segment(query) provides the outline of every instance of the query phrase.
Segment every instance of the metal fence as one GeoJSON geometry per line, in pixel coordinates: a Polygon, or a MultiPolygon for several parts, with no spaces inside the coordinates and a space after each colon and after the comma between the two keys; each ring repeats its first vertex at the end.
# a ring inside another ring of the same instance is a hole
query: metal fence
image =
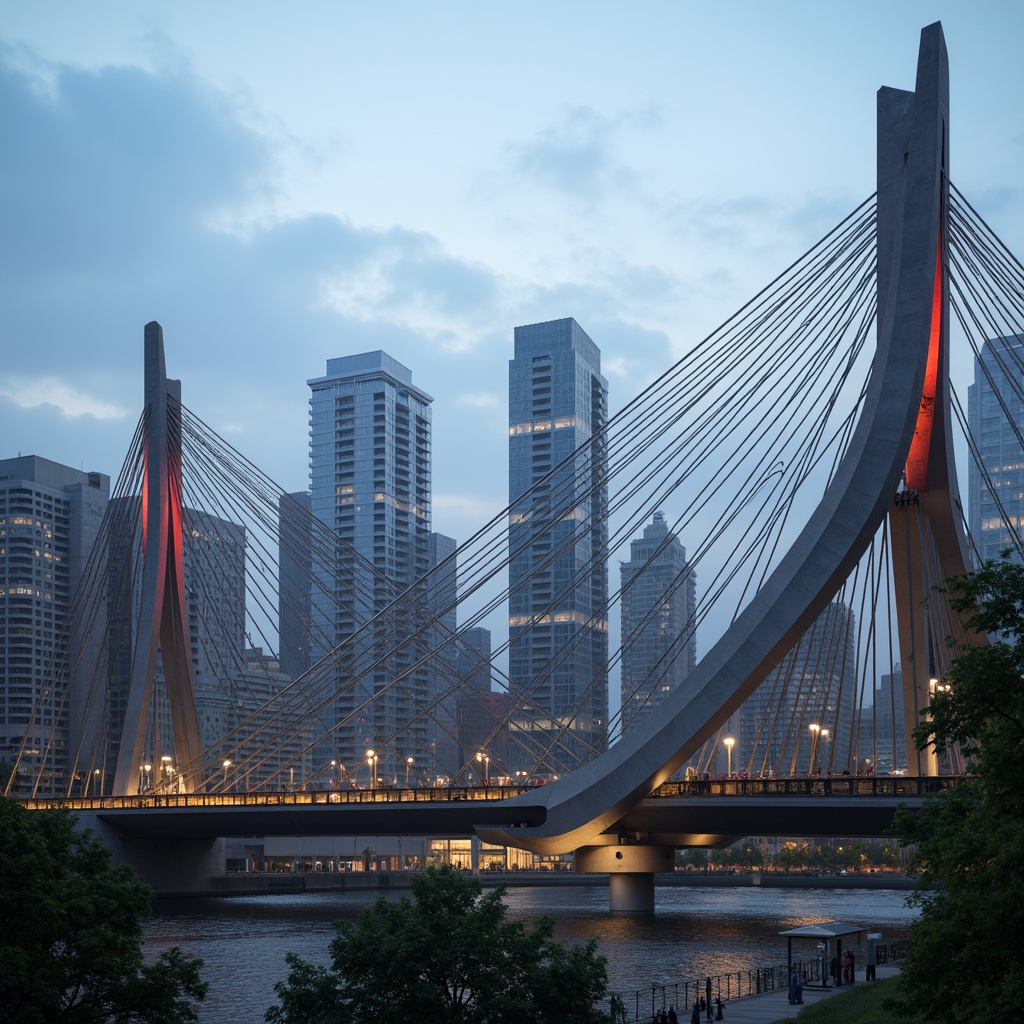
{"type": "MultiPolygon", "coordinates": [[[[686,980],[666,985],[652,985],[648,988],[630,993],[614,993],[610,995],[611,1019],[616,1024],[633,1024],[651,1021],[656,1013],[674,1006],[681,1021],[688,1018],[695,1002],[706,999],[710,980],[712,1010],[717,1011],[717,1004],[777,990],[788,990],[791,966],[782,963],[761,968],[716,975],[700,980],[686,980]]],[[[905,954],[906,942],[896,942],[876,945],[876,964],[897,962],[905,954]]],[[[801,974],[807,984],[822,984],[820,958],[797,961],[801,974]]]]}

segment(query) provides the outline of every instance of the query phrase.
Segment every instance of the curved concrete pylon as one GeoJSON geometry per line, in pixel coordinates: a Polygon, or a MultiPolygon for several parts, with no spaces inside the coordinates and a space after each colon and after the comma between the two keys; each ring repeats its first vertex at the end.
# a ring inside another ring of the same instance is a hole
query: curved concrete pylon
{"type": "Polygon", "coordinates": [[[937,23],[922,31],[915,93],[883,90],[879,97],[880,152],[900,147],[900,158],[885,170],[887,199],[879,212],[893,217],[878,227],[880,327],[866,400],[848,452],[809,521],[767,582],[677,691],[669,695],[645,726],[632,732],[603,755],[540,792],[508,802],[509,821],[514,823],[517,802],[546,805],[546,822],[535,827],[481,828],[477,832],[484,841],[550,854],[568,852],[586,846],[685,763],[758,686],[813,623],[851,573],[887,515],[898,490],[917,427],[930,346],[937,279],[941,279],[945,157],[948,128],[948,66],[941,26],[937,23]],[[895,144],[882,141],[893,130],[900,136],[895,144]],[[899,118],[886,116],[888,104],[894,104],[899,118]]]}

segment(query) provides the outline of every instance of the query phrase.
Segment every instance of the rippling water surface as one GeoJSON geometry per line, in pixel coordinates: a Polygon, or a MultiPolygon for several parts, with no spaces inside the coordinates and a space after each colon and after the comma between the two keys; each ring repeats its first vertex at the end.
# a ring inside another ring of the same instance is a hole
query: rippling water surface
{"type": "MultiPolygon", "coordinates": [[[[506,893],[510,916],[529,922],[546,913],[556,919],[555,937],[574,943],[597,937],[600,952],[607,957],[610,989],[625,992],[702,976],[763,966],[785,961],[786,943],[777,935],[780,930],[835,919],[883,932],[886,940],[905,937],[915,913],[905,907],[905,891],[861,890],[662,887],[657,890],[657,908],[654,916],[609,915],[607,888],[587,888],[515,888],[506,893]]],[[[153,956],[175,944],[204,960],[203,977],[211,986],[199,1016],[203,1024],[260,1024],[267,1007],[275,1003],[274,983],[286,977],[285,953],[293,952],[313,962],[326,964],[335,919],[351,919],[375,900],[377,893],[328,893],[159,902],[144,929],[147,955],[153,956]]]]}

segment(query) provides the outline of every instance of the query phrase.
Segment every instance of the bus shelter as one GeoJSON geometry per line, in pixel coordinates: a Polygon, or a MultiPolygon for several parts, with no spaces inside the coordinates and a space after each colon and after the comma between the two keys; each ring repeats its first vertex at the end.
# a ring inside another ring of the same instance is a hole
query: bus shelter
{"type": "Polygon", "coordinates": [[[822,987],[829,987],[830,972],[828,968],[833,955],[839,965],[834,979],[837,986],[842,984],[842,967],[843,957],[842,940],[851,936],[858,936],[866,930],[862,927],[840,922],[826,922],[820,924],[805,926],[778,933],[787,939],[787,965],[794,965],[793,946],[794,940],[814,941],[816,952],[821,961],[820,977],[822,987]]]}

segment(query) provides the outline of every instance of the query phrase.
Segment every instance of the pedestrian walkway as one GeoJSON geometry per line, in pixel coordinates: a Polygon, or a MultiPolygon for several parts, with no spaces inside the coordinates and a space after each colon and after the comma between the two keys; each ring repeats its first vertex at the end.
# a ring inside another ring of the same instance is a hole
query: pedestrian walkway
{"type": "MultiPolygon", "coordinates": [[[[838,987],[819,988],[805,985],[803,989],[803,1005],[791,1005],[788,1001],[788,989],[783,989],[730,1001],[724,1005],[723,1020],[731,1024],[772,1024],[776,1021],[795,1018],[804,1007],[839,996],[864,984],[862,971],[858,971],[859,979],[854,985],[845,985],[838,987]]],[[[899,973],[899,964],[893,963],[877,966],[876,971],[878,980],[894,977],[899,973]]]]}

